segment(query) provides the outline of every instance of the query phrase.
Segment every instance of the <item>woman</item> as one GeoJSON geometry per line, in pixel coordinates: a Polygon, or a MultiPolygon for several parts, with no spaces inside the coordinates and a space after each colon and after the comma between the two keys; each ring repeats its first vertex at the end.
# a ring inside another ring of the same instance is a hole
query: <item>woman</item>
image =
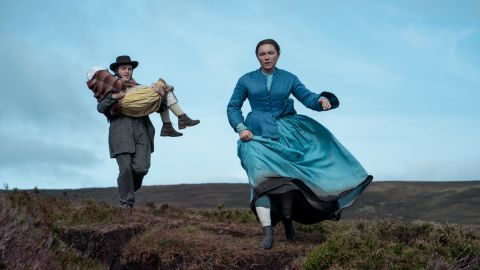
{"type": "Polygon", "coordinates": [[[326,92],[319,94],[313,93],[304,86],[295,75],[275,67],[281,51],[276,40],[266,39],[257,44],[255,52],[261,67],[242,76],[238,81],[227,107],[227,113],[230,124],[239,135],[237,153],[248,176],[251,189],[251,207],[262,226],[263,238],[259,246],[269,250],[273,244],[274,225],[281,220],[285,228],[285,236],[289,241],[297,238],[292,220],[306,224],[314,223],[329,219],[338,220],[342,209],[352,204],[373,178],[363,168],[360,164],[335,138],[325,127],[309,117],[296,114],[290,94],[308,108],[318,111],[325,111],[339,107],[339,102],[334,94],[326,92]],[[252,109],[245,121],[241,111],[244,101],[248,98],[252,109]]]}

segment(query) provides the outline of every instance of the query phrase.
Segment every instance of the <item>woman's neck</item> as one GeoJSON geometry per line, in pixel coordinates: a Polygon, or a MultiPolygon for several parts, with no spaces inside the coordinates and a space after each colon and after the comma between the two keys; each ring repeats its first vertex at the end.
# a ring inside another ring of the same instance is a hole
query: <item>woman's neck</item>
{"type": "Polygon", "coordinates": [[[275,69],[276,68],[274,68],[270,70],[266,70],[262,68],[261,69],[261,70],[264,74],[269,75],[273,74],[275,69]]]}

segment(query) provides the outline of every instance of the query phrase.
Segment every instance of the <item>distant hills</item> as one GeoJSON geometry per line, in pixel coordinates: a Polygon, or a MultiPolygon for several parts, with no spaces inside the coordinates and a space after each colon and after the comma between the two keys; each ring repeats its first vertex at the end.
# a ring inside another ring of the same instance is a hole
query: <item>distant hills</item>
{"type": "MultiPolygon", "coordinates": [[[[378,181],[372,183],[353,206],[345,210],[342,219],[359,219],[392,218],[408,220],[419,220],[468,225],[480,226],[480,181],[421,182],[415,181],[378,181]]],[[[249,186],[245,184],[222,184],[195,184],[144,186],[136,193],[137,203],[143,204],[152,203],[156,205],[167,204],[173,206],[187,208],[215,208],[221,203],[227,208],[249,208],[249,186]]],[[[86,189],[62,190],[39,190],[40,194],[51,195],[58,197],[67,197],[72,200],[91,198],[113,204],[117,203],[118,197],[116,188],[88,188],[86,189]]]]}

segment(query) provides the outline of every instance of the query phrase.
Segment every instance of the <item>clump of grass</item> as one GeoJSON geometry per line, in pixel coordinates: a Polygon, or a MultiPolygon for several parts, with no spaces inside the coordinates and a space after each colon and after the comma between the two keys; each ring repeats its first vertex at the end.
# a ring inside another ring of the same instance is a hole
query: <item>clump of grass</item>
{"type": "Polygon", "coordinates": [[[8,197],[11,207],[17,209],[23,209],[26,218],[27,216],[29,221],[35,224],[41,224],[45,226],[52,227],[55,220],[55,214],[59,212],[68,211],[69,204],[62,204],[57,201],[54,197],[42,197],[37,195],[38,193],[32,193],[25,191],[14,190],[12,193],[8,193],[8,197]]]}
{"type": "Polygon", "coordinates": [[[105,269],[105,266],[101,262],[89,258],[84,256],[79,252],[67,246],[60,241],[58,241],[58,245],[55,248],[56,252],[56,256],[60,263],[61,269],[70,270],[98,270],[105,269]]]}
{"type": "Polygon", "coordinates": [[[145,205],[147,208],[152,210],[156,209],[156,206],[154,202],[147,202],[145,205]]]}
{"type": "Polygon", "coordinates": [[[137,236],[124,247],[122,257],[123,263],[130,264],[148,264],[150,260],[156,260],[155,257],[160,255],[160,265],[165,266],[170,266],[174,267],[177,262],[178,255],[175,253],[180,249],[187,253],[191,247],[187,245],[181,240],[176,240],[175,237],[162,227],[155,227],[138,236],[137,236]]]}
{"type": "Polygon", "coordinates": [[[175,207],[165,203],[164,203],[159,206],[159,207],[155,206],[154,208],[150,207],[147,205],[146,209],[148,214],[151,214],[155,216],[160,216],[164,218],[169,218],[174,219],[179,218],[184,219],[182,218],[187,218],[192,215],[193,211],[191,209],[175,207]]]}
{"type": "Polygon", "coordinates": [[[328,228],[326,227],[326,223],[319,223],[308,225],[298,223],[296,226],[297,230],[300,231],[307,233],[312,233],[320,235],[324,235],[328,233],[328,228]]]}
{"type": "Polygon", "coordinates": [[[256,222],[256,218],[254,214],[248,209],[225,209],[223,204],[219,204],[216,209],[202,209],[200,210],[196,209],[182,208],[171,206],[167,204],[163,204],[159,207],[150,207],[147,205],[146,209],[148,213],[158,216],[169,218],[177,218],[190,220],[191,219],[201,219],[212,220],[220,222],[235,223],[241,223],[243,224],[256,222]]]}
{"type": "Polygon", "coordinates": [[[244,263],[248,265],[249,257],[245,248],[238,248],[237,245],[242,245],[241,239],[237,239],[240,243],[229,245],[222,242],[232,240],[231,236],[220,235],[205,228],[200,224],[191,224],[187,223],[172,227],[167,228],[160,226],[151,228],[140,235],[135,236],[124,248],[122,254],[122,263],[128,268],[134,268],[139,266],[142,269],[244,269],[236,265],[244,263]]]}
{"type": "Polygon", "coordinates": [[[3,253],[0,269],[69,269],[102,269],[103,267],[99,262],[82,256],[72,249],[62,244],[55,232],[55,217],[62,212],[68,212],[68,203],[62,203],[51,197],[44,197],[37,195],[38,193],[34,191],[30,192],[15,190],[6,194],[0,194],[0,224],[4,233],[4,248],[7,252],[3,253]]]}
{"type": "Polygon", "coordinates": [[[116,207],[104,202],[99,202],[92,199],[88,199],[84,201],[84,202],[77,206],[71,206],[69,211],[57,212],[55,217],[57,221],[56,224],[60,226],[70,225],[68,226],[77,225],[86,225],[99,223],[106,224],[125,224],[125,218],[122,212],[122,208],[116,207]],[[70,211],[73,209],[75,211],[70,211]]]}
{"type": "Polygon", "coordinates": [[[4,262],[0,260],[0,270],[7,269],[7,264],[4,262]]]}
{"type": "Polygon", "coordinates": [[[36,220],[33,222],[42,223],[49,226],[78,225],[98,223],[109,224],[125,224],[124,216],[121,209],[104,202],[99,202],[93,199],[88,199],[75,205],[67,200],[59,200],[54,197],[46,196],[38,196],[39,192],[34,191],[30,192],[18,190],[7,194],[13,208],[24,208],[29,215],[36,220]]]}
{"type": "Polygon", "coordinates": [[[439,258],[451,265],[458,265],[460,260],[463,265],[479,263],[480,257],[480,236],[472,231],[458,226],[448,225],[434,225],[426,223],[411,223],[389,220],[384,220],[373,222],[359,221],[352,223],[344,222],[339,224],[336,229],[334,224],[328,228],[328,236],[326,240],[307,255],[303,265],[304,269],[329,269],[333,267],[340,269],[425,269],[431,262],[432,257],[439,258]]]}
{"type": "Polygon", "coordinates": [[[246,209],[224,209],[223,207],[216,210],[211,209],[201,210],[199,212],[200,215],[208,219],[212,219],[221,222],[240,223],[244,224],[256,222],[256,218],[254,214],[250,210],[246,209]]]}

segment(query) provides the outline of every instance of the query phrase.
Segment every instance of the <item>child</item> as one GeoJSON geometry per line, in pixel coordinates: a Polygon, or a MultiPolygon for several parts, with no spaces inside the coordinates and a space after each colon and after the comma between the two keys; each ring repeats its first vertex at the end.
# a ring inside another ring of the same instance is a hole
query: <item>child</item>
{"type": "Polygon", "coordinates": [[[97,101],[101,101],[105,96],[111,92],[114,98],[117,96],[124,96],[112,107],[111,114],[122,114],[133,117],[140,117],[148,115],[154,112],[159,112],[162,119],[163,125],[160,136],[167,136],[176,137],[184,135],[176,131],[171,124],[168,109],[170,109],[178,118],[178,125],[179,129],[183,129],[189,126],[194,126],[200,123],[200,121],[190,119],[181,109],[173,92],[174,88],[168,84],[161,78],[150,87],[138,84],[132,79],[129,81],[125,81],[111,74],[106,68],[94,67],[87,72],[87,87],[92,90],[97,101]]]}

